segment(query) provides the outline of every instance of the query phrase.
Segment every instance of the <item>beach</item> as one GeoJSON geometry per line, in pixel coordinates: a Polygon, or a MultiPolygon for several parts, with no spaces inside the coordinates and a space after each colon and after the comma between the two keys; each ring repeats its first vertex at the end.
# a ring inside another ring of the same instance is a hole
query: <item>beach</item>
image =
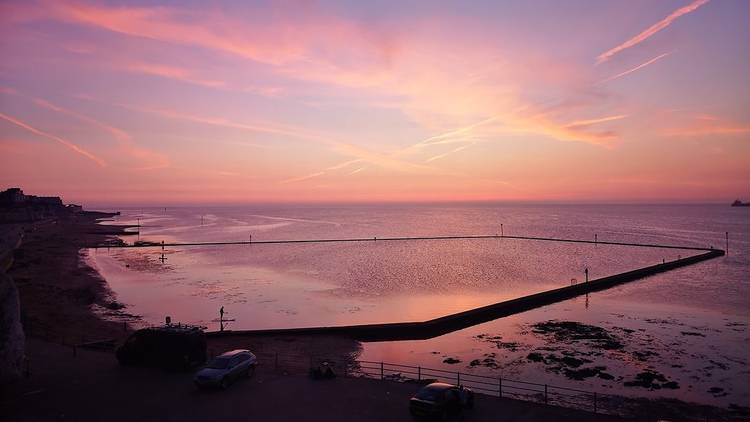
{"type": "Polygon", "coordinates": [[[27,336],[41,338],[60,343],[80,343],[101,339],[121,337],[128,329],[121,321],[126,322],[135,318],[122,311],[122,306],[115,301],[106,281],[92,268],[82,263],[80,250],[84,245],[103,243],[110,240],[113,234],[125,235],[127,227],[102,226],[97,223],[101,218],[112,218],[107,214],[92,213],[72,215],[67,218],[51,219],[24,224],[24,236],[19,248],[15,251],[15,261],[8,273],[14,279],[20,294],[21,314],[27,336]],[[95,309],[105,310],[110,319],[99,318],[95,309]]]}
{"type": "MultiPolygon", "coordinates": [[[[620,410],[632,415],[644,409],[672,416],[696,414],[721,420],[747,411],[733,402],[742,395],[742,385],[726,381],[711,395],[732,405],[725,408],[685,403],[675,398],[702,398],[705,390],[715,387],[709,380],[731,367],[738,371],[737,351],[725,350],[725,358],[711,358],[719,368],[691,368],[690,355],[700,351],[699,346],[684,341],[737,343],[721,333],[722,329],[743,337],[746,327],[735,318],[713,321],[710,314],[695,316],[703,324],[687,324],[688,316],[665,307],[650,319],[644,309],[622,309],[615,297],[637,291],[637,287],[618,287],[615,293],[604,291],[521,314],[521,318],[504,318],[428,340],[395,342],[361,342],[347,336],[304,334],[236,335],[231,328],[244,328],[236,322],[228,322],[231,335],[211,334],[208,346],[210,356],[232,349],[245,348],[255,351],[263,365],[291,376],[303,375],[312,364],[324,360],[333,362],[343,371],[359,376],[357,358],[461,371],[480,375],[499,374],[503,377],[560,385],[560,380],[569,379],[567,386],[582,385],[586,390],[612,394],[612,385],[624,383],[633,393],[620,410]],[[672,370],[663,369],[674,363],[676,356],[657,356],[648,350],[655,336],[665,343],[673,335],[671,350],[688,360],[687,369],[706,381],[694,380],[697,390],[687,384],[672,370]],[[612,312],[596,311],[603,302],[612,312]],[[631,364],[647,375],[638,376],[631,364]],[[650,399],[645,399],[656,389],[661,391],[650,399]]],[[[158,290],[155,280],[172,280],[169,286],[190,285],[189,280],[179,280],[185,258],[194,265],[196,253],[167,248],[169,262],[161,262],[156,253],[121,253],[118,249],[93,251],[88,247],[106,242],[133,242],[138,236],[126,232],[134,226],[127,212],[113,221],[90,215],[71,221],[43,221],[29,226],[10,272],[21,294],[22,314],[29,341],[30,372],[39,374],[33,355],[43,356],[45,348],[63,344],[67,353],[80,353],[90,344],[105,340],[104,349],[123,340],[134,328],[157,323],[176,309],[164,301],[162,316],[150,315],[121,288],[124,282],[141,291],[149,285],[158,290]],[[100,262],[111,262],[125,278],[112,275],[112,267],[100,274],[100,262]]],[[[274,302],[305,317],[308,327],[316,322],[304,308],[287,308],[300,300],[284,303],[274,302]]],[[[273,294],[273,279],[258,284],[257,295],[273,294]]],[[[220,275],[228,271],[225,265],[215,265],[205,270],[220,275]]],[[[251,259],[272,259],[273,253],[256,249],[258,254],[251,259]]],[[[245,301],[237,300],[228,307],[234,313],[245,301]]],[[[213,291],[224,292],[222,283],[211,282],[213,291]]],[[[144,226],[140,236],[157,241],[144,226]]],[[[387,378],[398,381],[408,381],[396,372],[387,378]]],[[[180,295],[173,299],[185,300],[202,296],[180,295]]],[[[331,298],[330,293],[314,293],[314,297],[331,298]]],[[[304,282],[327,286],[323,279],[304,282]]],[[[115,364],[113,355],[101,351],[105,356],[115,364]]],[[[709,355],[714,352],[708,348],[698,354],[709,355]]],[[[646,281],[658,285],[659,276],[646,281]]],[[[327,222],[294,224],[332,225],[327,222]]],[[[248,324],[248,320],[240,318],[239,324],[248,324]]],[[[326,251],[313,248],[319,255],[326,251]]],[[[364,312],[344,313],[356,316],[364,312]]],[[[219,301],[227,299],[220,292],[219,301]]],[[[170,228],[162,223],[160,230],[170,228]]]]}

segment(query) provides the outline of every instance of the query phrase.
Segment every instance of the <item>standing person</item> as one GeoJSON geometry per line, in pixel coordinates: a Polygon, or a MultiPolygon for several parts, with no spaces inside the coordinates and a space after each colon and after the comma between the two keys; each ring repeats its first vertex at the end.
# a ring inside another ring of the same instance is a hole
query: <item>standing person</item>
{"type": "Polygon", "coordinates": [[[224,308],[222,305],[219,312],[220,314],[220,321],[223,321],[224,312],[224,308]]]}

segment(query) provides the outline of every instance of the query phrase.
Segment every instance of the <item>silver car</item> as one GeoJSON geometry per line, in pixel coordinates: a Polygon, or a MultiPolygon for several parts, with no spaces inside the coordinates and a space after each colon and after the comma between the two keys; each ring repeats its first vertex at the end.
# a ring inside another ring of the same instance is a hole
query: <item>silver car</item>
{"type": "Polygon", "coordinates": [[[208,387],[218,387],[225,390],[231,383],[241,377],[250,377],[254,372],[257,365],[257,359],[255,355],[247,350],[239,349],[226,352],[218,356],[202,369],[195,374],[194,378],[194,382],[199,388],[208,387]]]}

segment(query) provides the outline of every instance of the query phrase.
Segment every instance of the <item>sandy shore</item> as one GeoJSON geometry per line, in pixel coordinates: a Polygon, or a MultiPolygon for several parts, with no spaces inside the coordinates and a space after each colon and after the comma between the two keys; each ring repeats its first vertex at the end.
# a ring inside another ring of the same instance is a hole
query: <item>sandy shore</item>
{"type": "Polygon", "coordinates": [[[110,233],[124,233],[125,227],[109,226],[104,230],[96,222],[106,214],[86,213],[58,219],[50,219],[26,225],[22,244],[16,251],[14,264],[8,272],[16,282],[20,295],[22,319],[27,336],[63,343],[79,343],[106,338],[120,338],[126,330],[122,323],[103,320],[96,315],[93,309],[98,306],[118,313],[120,305],[114,302],[106,281],[92,268],[83,262],[80,250],[83,246],[111,241],[110,233]]]}
{"type": "MultiPolygon", "coordinates": [[[[16,259],[9,272],[16,282],[20,295],[22,319],[27,337],[39,339],[61,344],[76,345],[103,340],[121,341],[133,330],[129,323],[138,321],[138,316],[128,313],[128,309],[119,303],[105,280],[82,256],[86,246],[119,241],[114,235],[123,235],[130,226],[104,225],[97,224],[101,217],[106,215],[91,213],[63,219],[42,221],[26,226],[23,244],[15,253],[16,259]]],[[[359,352],[359,343],[351,339],[335,336],[294,336],[273,335],[208,339],[209,354],[217,354],[233,348],[247,348],[257,352],[262,361],[273,362],[278,354],[299,363],[299,367],[309,367],[310,356],[338,362],[342,365],[350,364],[359,352]]]]}

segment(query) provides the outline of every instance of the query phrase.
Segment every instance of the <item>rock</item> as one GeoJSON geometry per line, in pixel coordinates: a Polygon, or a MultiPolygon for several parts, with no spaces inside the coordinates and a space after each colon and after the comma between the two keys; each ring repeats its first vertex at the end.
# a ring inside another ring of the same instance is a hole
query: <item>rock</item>
{"type": "Polygon", "coordinates": [[[450,364],[454,364],[462,362],[458,359],[450,357],[449,357],[445,359],[444,358],[443,363],[450,364]]]}
{"type": "Polygon", "coordinates": [[[634,380],[625,382],[624,385],[630,387],[642,387],[656,390],[664,388],[671,389],[679,389],[679,384],[674,381],[668,381],[665,376],[657,372],[651,371],[645,371],[636,375],[636,379],[634,380]]]}
{"type": "Polygon", "coordinates": [[[595,376],[600,375],[600,370],[596,368],[583,368],[575,370],[565,369],[563,372],[567,378],[578,380],[581,380],[595,376]]]}
{"type": "Polygon", "coordinates": [[[579,341],[583,341],[587,343],[592,347],[608,350],[618,350],[624,347],[619,338],[609,332],[604,328],[572,321],[563,321],[552,320],[533,324],[533,333],[548,336],[553,336],[556,341],[571,343],[579,341]]]}
{"type": "Polygon", "coordinates": [[[543,358],[542,354],[536,352],[532,352],[527,355],[527,359],[533,362],[543,362],[544,360],[544,356],[543,358]]]}
{"type": "Polygon", "coordinates": [[[697,332],[685,331],[681,331],[681,334],[685,336],[696,336],[705,337],[705,334],[704,334],[697,332]]]}
{"type": "Polygon", "coordinates": [[[113,301],[106,304],[105,305],[106,308],[112,310],[117,310],[125,308],[125,305],[121,303],[116,301],[113,301]]]}

